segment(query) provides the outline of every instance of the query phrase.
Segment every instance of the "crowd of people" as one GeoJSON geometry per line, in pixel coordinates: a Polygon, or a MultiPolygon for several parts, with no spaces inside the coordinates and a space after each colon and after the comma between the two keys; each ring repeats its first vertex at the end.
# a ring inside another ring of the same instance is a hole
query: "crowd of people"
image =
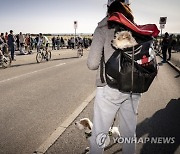
{"type": "Polygon", "coordinates": [[[12,61],[15,61],[14,55],[15,51],[20,51],[20,55],[21,53],[23,55],[32,53],[32,50],[36,49],[38,50],[43,44],[46,48],[50,46],[51,45],[52,46],[52,50],[59,50],[63,48],[72,49],[77,48],[80,46],[84,48],[88,48],[91,44],[92,40],[89,38],[75,37],[65,38],[61,37],[58,35],[57,37],[53,36],[51,40],[46,36],[41,33],[35,36],[33,36],[30,34],[24,34],[21,32],[18,34],[14,35],[13,30],[10,30],[9,35],[7,31],[4,35],[4,33],[1,33],[0,40],[0,58],[1,58],[3,54],[10,52],[12,61]]]}
{"type": "Polygon", "coordinates": [[[166,32],[161,43],[161,47],[162,51],[163,59],[162,63],[167,63],[165,62],[171,60],[171,53],[172,49],[174,49],[176,44],[177,44],[176,40],[174,39],[174,35],[173,34],[169,35],[168,32],[166,32]],[[168,59],[167,56],[167,52],[168,54],[168,59]]]}
{"type": "Polygon", "coordinates": [[[80,45],[84,48],[88,48],[91,45],[92,39],[88,38],[76,37],[72,37],[68,39],[66,37],[65,40],[62,36],[61,38],[58,34],[57,38],[54,36],[52,39],[52,50],[59,50],[61,48],[66,47],[68,49],[73,49],[77,46],[78,48],[80,45]]]}

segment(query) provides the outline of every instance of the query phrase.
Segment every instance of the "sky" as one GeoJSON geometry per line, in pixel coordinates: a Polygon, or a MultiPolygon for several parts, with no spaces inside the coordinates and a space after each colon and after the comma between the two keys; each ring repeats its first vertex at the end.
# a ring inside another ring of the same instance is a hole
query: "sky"
{"type": "MultiPolygon", "coordinates": [[[[0,33],[8,32],[12,29],[16,33],[22,32],[25,33],[74,33],[74,21],[77,21],[78,25],[77,29],[77,33],[93,33],[99,21],[100,21],[106,16],[107,6],[107,0],[0,0],[0,7],[1,5],[0,14],[0,33]]],[[[135,20],[138,25],[144,24],[155,23],[159,28],[159,21],[160,17],[167,17],[167,23],[163,32],[176,33],[180,33],[180,10],[179,8],[180,4],[180,0],[130,0],[131,6],[135,20]]]]}

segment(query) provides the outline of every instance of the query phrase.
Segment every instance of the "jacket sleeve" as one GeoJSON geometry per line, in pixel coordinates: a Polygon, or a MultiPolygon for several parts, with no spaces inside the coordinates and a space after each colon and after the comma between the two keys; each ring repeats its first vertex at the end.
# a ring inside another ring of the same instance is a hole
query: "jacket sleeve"
{"type": "Polygon", "coordinates": [[[93,36],[93,40],[91,45],[89,54],[88,56],[87,65],[90,70],[97,70],[99,67],[101,58],[104,45],[105,40],[105,36],[101,28],[97,27],[95,31],[93,36]]]}

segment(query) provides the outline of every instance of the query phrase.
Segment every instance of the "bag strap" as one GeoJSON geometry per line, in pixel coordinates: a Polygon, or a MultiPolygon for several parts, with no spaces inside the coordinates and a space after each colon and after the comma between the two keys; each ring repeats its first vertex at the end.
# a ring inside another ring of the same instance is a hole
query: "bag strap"
{"type": "Polygon", "coordinates": [[[133,72],[134,68],[134,47],[133,45],[132,56],[132,64],[131,77],[132,80],[130,81],[132,82],[131,85],[131,95],[132,97],[133,89],[134,76],[133,72]]]}
{"type": "Polygon", "coordinates": [[[105,62],[104,55],[104,49],[103,47],[102,54],[102,55],[100,63],[100,78],[102,83],[105,83],[104,74],[103,76],[104,72],[104,66],[105,62]]]}

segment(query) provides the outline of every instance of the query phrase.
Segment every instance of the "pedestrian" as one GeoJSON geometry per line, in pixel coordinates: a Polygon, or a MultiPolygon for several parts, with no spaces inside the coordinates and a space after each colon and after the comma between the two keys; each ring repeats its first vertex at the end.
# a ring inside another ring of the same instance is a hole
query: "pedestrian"
{"type": "Polygon", "coordinates": [[[66,48],[71,49],[71,39],[68,39],[68,47],[66,48]]]}
{"type": "Polygon", "coordinates": [[[8,32],[6,32],[5,35],[6,43],[8,40],[8,32]]]}
{"type": "Polygon", "coordinates": [[[8,47],[11,53],[11,58],[14,62],[15,61],[14,57],[15,47],[15,41],[13,33],[13,30],[10,30],[10,34],[8,36],[8,47]]]}
{"type": "Polygon", "coordinates": [[[63,48],[64,44],[64,40],[62,36],[61,38],[61,48],[63,48]]]}
{"type": "Polygon", "coordinates": [[[60,39],[59,34],[57,38],[56,38],[57,50],[60,50],[60,42],[61,44],[60,39]]]}
{"type": "Polygon", "coordinates": [[[16,36],[16,50],[19,50],[20,46],[19,35],[18,33],[16,36]]]}
{"type": "MultiPolygon", "coordinates": [[[[120,133],[122,137],[131,138],[135,137],[135,133],[137,121],[137,116],[136,112],[138,107],[140,97],[139,93],[130,95],[130,93],[123,93],[116,89],[109,87],[106,82],[104,84],[101,80],[100,73],[100,63],[102,55],[103,49],[104,51],[105,63],[110,58],[114,51],[111,45],[111,41],[113,40],[114,36],[115,28],[110,28],[107,21],[109,16],[114,12],[118,12],[123,13],[122,7],[126,11],[126,15],[124,14],[129,21],[133,22],[133,16],[129,7],[129,5],[127,5],[128,1],[118,0],[109,0],[107,7],[107,16],[100,22],[99,22],[97,27],[94,33],[92,42],[87,62],[88,68],[92,70],[97,70],[96,84],[97,88],[96,91],[96,95],[94,103],[94,109],[93,124],[92,135],[90,138],[90,154],[102,154],[105,149],[99,147],[97,143],[104,140],[98,135],[104,134],[108,134],[109,128],[112,126],[114,117],[118,115],[117,117],[119,121],[119,127],[120,133]]],[[[123,143],[122,148],[122,154],[135,154],[135,143],[133,142],[131,143],[123,143]]]]}
{"type": "Polygon", "coordinates": [[[169,34],[166,32],[162,41],[162,52],[163,58],[162,63],[166,63],[167,59],[167,51],[169,43],[169,34]]]}
{"type": "Polygon", "coordinates": [[[0,39],[4,42],[2,43],[7,43],[7,42],[5,38],[4,33],[1,33],[0,39]]]}
{"type": "Polygon", "coordinates": [[[36,36],[34,40],[35,44],[34,42],[35,46],[35,49],[37,49],[37,45],[39,41],[39,34],[37,35],[36,36]]]}
{"type": "Polygon", "coordinates": [[[71,49],[75,49],[75,38],[73,37],[71,37],[70,41],[71,39],[71,49]]]}
{"type": "Polygon", "coordinates": [[[55,37],[52,37],[52,50],[56,50],[56,46],[55,48],[56,44],[56,40],[55,37]]]}
{"type": "Polygon", "coordinates": [[[168,60],[167,58],[168,61],[171,60],[171,54],[172,48],[173,48],[175,44],[173,39],[173,35],[172,33],[169,37],[168,51],[168,60]]]}
{"type": "Polygon", "coordinates": [[[4,54],[8,54],[8,49],[7,42],[5,38],[4,33],[1,33],[0,40],[0,44],[3,56],[4,54]]]}
{"type": "Polygon", "coordinates": [[[30,49],[30,34],[26,34],[25,39],[25,49],[26,53],[29,53],[30,49]]]}
{"type": "Polygon", "coordinates": [[[34,48],[34,40],[31,34],[30,35],[30,47],[31,53],[34,48]]]}
{"type": "Polygon", "coordinates": [[[23,50],[24,44],[24,34],[23,36],[22,32],[20,32],[19,35],[20,49],[20,54],[25,54],[23,50]]]}

